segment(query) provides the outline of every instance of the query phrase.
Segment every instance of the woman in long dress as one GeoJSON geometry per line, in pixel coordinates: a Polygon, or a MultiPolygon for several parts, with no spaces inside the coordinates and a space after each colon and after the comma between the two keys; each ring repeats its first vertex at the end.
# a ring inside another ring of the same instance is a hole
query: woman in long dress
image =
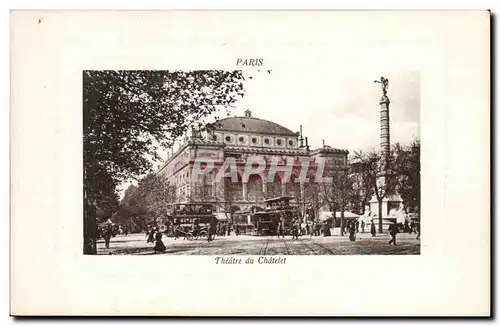
{"type": "Polygon", "coordinates": [[[375,237],[376,233],[376,230],[374,221],[372,219],[371,226],[371,231],[372,237],[375,237]]]}
{"type": "Polygon", "coordinates": [[[161,239],[162,239],[162,233],[155,229],[156,232],[154,236],[155,238],[155,244],[154,249],[155,253],[160,252],[165,252],[166,248],[164,244],[161,239]]]}
{"type": "Polygon", "coordinates": [[[349,227],[349,237],[350,241],[355,241],[356,237],[356,225],[355,223],[351,223],[349,227]]]}

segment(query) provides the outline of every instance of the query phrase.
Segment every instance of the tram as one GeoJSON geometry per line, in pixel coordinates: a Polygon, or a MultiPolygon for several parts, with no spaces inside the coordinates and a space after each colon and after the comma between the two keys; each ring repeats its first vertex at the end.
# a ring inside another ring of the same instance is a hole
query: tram
{"type": "Polygon", "coordinates": [[[278,224],[282,218],[284,222],[285,234],[291,234],[294,220],[301,217],[298,209],[290,204],[290,201],[294,199],[294,197],[284,196],[265,200],[264,201],[266,208],[262,211],[255,212],[251,216],[251,221],[255,229],[255,235],[277,235],[278,224]]]}

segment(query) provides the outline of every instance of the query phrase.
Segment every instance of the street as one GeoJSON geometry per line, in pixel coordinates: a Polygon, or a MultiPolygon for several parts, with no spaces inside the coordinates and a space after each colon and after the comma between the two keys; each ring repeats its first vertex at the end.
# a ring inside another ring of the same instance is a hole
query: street
{"type": "MultiPolygon", "coordinates": [[[[356,241],[350,242],[348,236],[311,237],[307,236],[300,236],[298,240],[292,240],[291,236],[279,239],[275,236],[260,237],[246,235],[217,237],[211,243],[201,239],[197,240],[188,240],[163,237],[162,239],[167,249],[163,254],[184,255],[389,255],[393,254],[400,255],[420,255],[420,241],[416,239],[416,234],[399,233],[397,238],[398,244],[394,246],[389,245],[390,236],[386,234],[379,234],[373,238],[369,233],[358,233],[356,241]]],[[[144,255],[155,254],[153,250],[154,243],[146,243],[146,234],[130,234],[126,235],[118,235],[110,240],[110,248],[106,250],[103,239],[98,240],[98,254],[105,255],[120,255],[129,254],[144,255]]]]}

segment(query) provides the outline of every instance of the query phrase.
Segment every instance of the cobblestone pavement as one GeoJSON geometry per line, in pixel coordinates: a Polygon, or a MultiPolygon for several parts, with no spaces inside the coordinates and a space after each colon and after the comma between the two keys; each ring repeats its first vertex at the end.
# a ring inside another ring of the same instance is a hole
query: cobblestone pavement
{"type": "MultiPolygon", "coordinates": [[[[178,255],[386,255],[395,254],[416,255],[420,254],[420,240],[416,240],[415,234],[398,234],[397,240],[398,246],[392,246],[388,244],[390,236],[385,234],[380,234],[374,237],[367,233],[358,233],[356,241],[352,242],[345,236],[318,237],[302,236],[297,240],[292,240],[290,235],[284,238],[249,236],[245,235],[235,236],[216,237],[211,243],[204,240],[186,240],[163,237],[163,241],[167,249],[163,254],[178,255]]],[[[146,243],[146,238],[144,234],[132,234],[127,236],[121,235],[111,239],[110,248],[106,249],[102,238],[98,243],[98,254],[113,255],[133,254],[140,255],[154,254],[152,243],[146,243]]]]}

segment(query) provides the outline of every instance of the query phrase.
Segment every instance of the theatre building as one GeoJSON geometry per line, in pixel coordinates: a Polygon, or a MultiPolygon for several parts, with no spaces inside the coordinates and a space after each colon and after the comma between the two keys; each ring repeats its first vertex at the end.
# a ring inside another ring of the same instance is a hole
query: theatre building
{"type": "MultiPolygon", "coordinates": [[[[316,149],[309,149],[307,138],[301,132],[295,132],[274,122],[253,117],[248,109],[244,117],[230,117],[219,121],[214,131],[201,134],[194,133],[189,137],[185,137],[184,142],[175,153],[171,154],[157,173],[177,188],[177,203],[196,202],[212,202],[226,211],[229,207],[236,210],[245,210],[255,206],[263,206],[263,199],[283,196],[292,196],[299,201],[303,198],[305,185],[295,181],[303,166],[302,161],[309,161],[308,175],[315,175],[319,166],[318,162],[323,160],[325,173],[346,166],[348,151],[325,145],[316,149]],[[228,159],[235,161],[237,182],[233,182],[228,176],[217,183],[215,175],[228,159]],[[248,157],[261,157],[265,162],[265,167],[262,172],[244,177],[244,171],[248,157]],[[204,158],[213,162],[213,170],[193,181],[192,172],[197,160],[204,158]],[[285,180],[286,171],[279,171],[269,180],[269,168],[276,163],[279,169],[293,162],[293,171],[289,180],[285,180]]],[[[309,182],[316,182],[312,177],[309,182]]]]}

